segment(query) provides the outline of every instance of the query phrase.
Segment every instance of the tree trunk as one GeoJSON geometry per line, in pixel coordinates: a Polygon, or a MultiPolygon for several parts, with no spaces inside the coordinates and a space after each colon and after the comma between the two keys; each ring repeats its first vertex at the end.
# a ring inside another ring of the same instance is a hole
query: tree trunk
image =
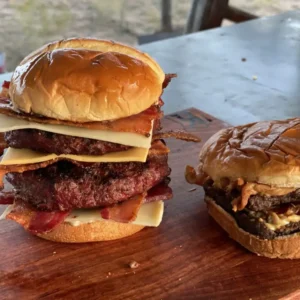
{"type": "Polygon", "coordinates": [[[161,30],[164,32],[172,32],[173,30],[172,26],[171,7],[171,1],[173,0],[161,0],[161,30]]]}

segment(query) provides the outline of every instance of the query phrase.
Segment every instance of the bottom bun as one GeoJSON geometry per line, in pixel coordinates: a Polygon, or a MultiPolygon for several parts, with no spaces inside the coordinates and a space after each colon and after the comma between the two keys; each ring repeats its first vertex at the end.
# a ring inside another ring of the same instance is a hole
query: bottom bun
{"type": "Polygon", "coordinates": [[[73,243],[77,243],[94,242],[114,240],[124,238],[128,236],[132,235],[138,232],[144,228],[144,226],[134,224],[113,222],[114,221],[96,221],[96,222],[84,224],[77,226],[70,225],[69,223],[63,223],[58,226],[51,231],[47,233],[42,234],[38,234],[39,237],[56,242],[73,243]]]}
{"type": "Polygon", "coordinates": [[[256,236],[249,233],[240,228],[233,217],[228,213],[211,198],[205,195],[205,200],[207,204],[209,214],[213,217],[218,224],[228,233],[230,237],[246,248],[250,251],[255,253],[259,255],[271,258],[292,259],[300,258],[300,234],[298,233],[287,235],[270,240],[266,239],[261,239],[256,236]]]}

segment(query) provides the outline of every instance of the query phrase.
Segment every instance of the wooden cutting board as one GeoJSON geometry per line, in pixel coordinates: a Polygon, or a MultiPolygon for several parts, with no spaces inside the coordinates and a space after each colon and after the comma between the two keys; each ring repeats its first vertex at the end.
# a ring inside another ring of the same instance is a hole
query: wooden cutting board
{"type": "MultiPolygon", "coordinates": [[[[172,187],[174,191],[174,199],[166,202],[164,220],[159,228],[147,228],[133,236],[121,240],[99,243],[75,244],[62,244],[49,242],[28,234],[19,226],[11,221],[0,221],[0,299],[159,299],[300,299],[297,291],[300,286],[300,260],[296,261],[273,260],[256,256],[245,250],[229,238],[213,220],[208,216],[204,202],[202,188],[192,186],[186,183],[184,177],[184,169],[187,164],[196,165],[198,153],[202,144],[188,143],[171,139],[167,141],[172,152],[168,158],[172,169],[172,187]],[[133,260],[141,265],[136,269],[130,269],[128,265],[133,260]]],[[[189,109],[163,118],[164,129],[182,129],[198,134],[205,142],[213,133],[228,125],[196,109],[189,109]]]]}

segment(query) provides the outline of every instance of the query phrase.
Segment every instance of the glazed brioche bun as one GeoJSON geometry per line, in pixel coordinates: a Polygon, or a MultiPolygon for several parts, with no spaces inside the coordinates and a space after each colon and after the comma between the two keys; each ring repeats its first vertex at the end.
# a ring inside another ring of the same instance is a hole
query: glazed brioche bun
{"type": "Polygon", "coordinates": [[[287,235],[270,240],[266,239],[261,239],[247,232],[240,228],[233,217],[228,213],[211,198],[205,195],[205,200],[207,204],[208,210],[209,213],[218,224],[228,233],[231,238],[237,242],[250,251],[260,256],[265,256],[271,258],[291,259],[295,259],[300,258],[300,233],[290,234],[292,235],[287,235]]]}
{"type": "Polygon", "coordinates": [[[201,151],[199,157],[199,165],[198,169],[199,173],[209,175],[216,182],[223,178],[227,178],[233,181],[239,178],[243,179],[247,182],[255,182],[272,186],[273,187],[287,187],[300,188],[300,118],[278,121],[268,121],[249,124],[242,126],[232,127],[224,129],[215,134],[206,142],[201,151]]]}
{"type": "Polygon", "coordinates": [[[162,91],[162,85],[165,75],[157,63],[148,55],[128,46],[109,41],[92,39],[68,39],[49,44],[32,53],[24,59],[14,72],[10,83],[9,94],[15,108],[24,112],[38,114],[51,118],[76,122],[87,122],[113,120],[137,114],[145,110],[158,101],[162,91]]]}

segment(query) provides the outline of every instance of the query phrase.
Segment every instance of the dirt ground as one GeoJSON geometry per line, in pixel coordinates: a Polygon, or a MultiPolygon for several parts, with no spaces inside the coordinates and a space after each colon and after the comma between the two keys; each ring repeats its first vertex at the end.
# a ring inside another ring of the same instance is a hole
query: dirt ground
{"type": "MultiPolygon", "coordinates": [[[[6,53],[6,67],[8,71],[13,70],[20,60],[31,51],[50,41],[66,37],[83,36],[90,36],[111,39],[135,45],[139,35],[150,34],[160,29],[160,0],[83,0],[79,1],[71,0],[54,0],[50,1],[32,0],[0,0],[0,52],[6,53]]],[[[284,11],[300,9],[300,0],[231,0],[230,4],[260,16],[274,15],[284,11]]],[[[174,28],[184,28],[192,0],[172,0],[172,15],[174,28]]]]}

